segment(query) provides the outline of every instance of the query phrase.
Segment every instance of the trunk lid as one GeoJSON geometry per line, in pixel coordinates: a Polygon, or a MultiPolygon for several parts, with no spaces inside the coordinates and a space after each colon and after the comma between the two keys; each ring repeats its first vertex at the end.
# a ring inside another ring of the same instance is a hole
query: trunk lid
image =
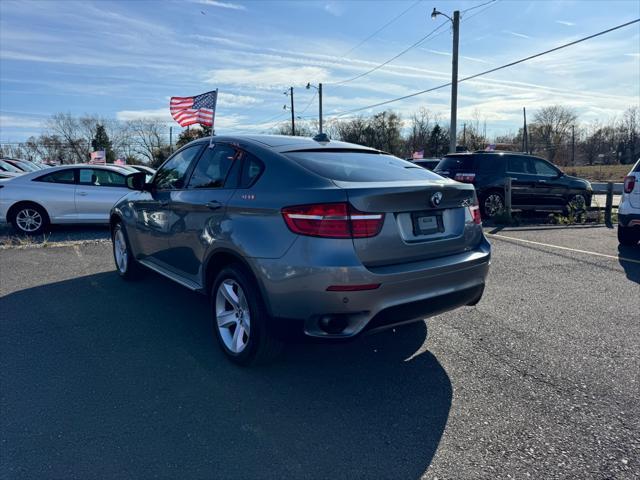
{"type": "Polygon", "coordinates": [[[345,189],[350,203],[360,212],[385,213],[383,228],[377,236],[368,238],[354,238],[353,242],[357,255],[364,265],[372,267],[405,263],[440,257],[468,251],[476,246],[481,238],[481,227],[473,222],[469,208],[475,201],[475,191],[473,186],[444,179],[435,181],[397,182],[334,182],[340,187],[345,189]]]}

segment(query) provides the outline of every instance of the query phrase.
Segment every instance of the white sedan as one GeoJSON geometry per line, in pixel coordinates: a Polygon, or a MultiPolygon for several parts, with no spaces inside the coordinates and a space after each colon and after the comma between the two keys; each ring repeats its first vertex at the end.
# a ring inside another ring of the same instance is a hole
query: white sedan
{"type": "Polygon", "coordinates": [[[19,232],[27,234],[39,234],[50,224],[105,224],[109,222],[110,211],[115,202],[131,191],[127,187],[126,177],[132,173],[128,170],[112,166],[82,165],[68,165],[27,173],[11,179],[0,181],[0,223],[11,223],[19,232]]]}

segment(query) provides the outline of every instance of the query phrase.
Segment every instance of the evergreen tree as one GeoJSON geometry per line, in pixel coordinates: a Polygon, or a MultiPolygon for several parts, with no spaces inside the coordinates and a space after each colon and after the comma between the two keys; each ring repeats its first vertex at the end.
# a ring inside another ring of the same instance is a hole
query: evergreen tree
{"type": "Polygon", "coordinates": [[[115,159],[115,154],[113,150],[112,144],[109,138],[104,125],[98,124],[96,128],[96,132],[94,137],[92,141],[92,145],[93,151],[97,151],[104,150],[106,154],[106,159],[107,163],[113,163],[115,159]]]}

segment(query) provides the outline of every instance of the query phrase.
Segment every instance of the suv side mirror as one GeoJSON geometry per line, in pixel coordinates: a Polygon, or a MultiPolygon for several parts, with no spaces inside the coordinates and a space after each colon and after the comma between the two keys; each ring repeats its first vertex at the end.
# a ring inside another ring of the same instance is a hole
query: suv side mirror
{"type": "Polygon", "coordinates": [[[145,190],[144,189],[146,178],[146,172],[137,172],[131,174],[126,177],[126,183],[128,188],[134,190],[141,191],[145,190]]]}

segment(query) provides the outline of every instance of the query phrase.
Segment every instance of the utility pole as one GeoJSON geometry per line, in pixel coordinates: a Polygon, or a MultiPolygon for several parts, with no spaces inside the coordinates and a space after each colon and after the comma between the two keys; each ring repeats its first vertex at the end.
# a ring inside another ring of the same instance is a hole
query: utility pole
{"type": "Polygon", "coordinates": [[[459,34],[459,27],[460,13],[457,9],[453,15],[453,40],[452,63],[451,107],[450,140],[450,153],[456,153],[456,133],[457,111],[457,99],[458,77],[458,56],[459,34]]]}
{"type": "Polygon", "coordinates": [[[293,87],[290,87],[290,91],[291,109],[291,120],[292,136],[295,136],[295,124],[294,103],[294,98],[293,87]]]}
{"type": "Polygon", "coordinates": [[[572,151],[571,164],[574,165],[575,165],[575,125],[572,125],[572,151]]]}
{"type": "Polygon", "coordinates": [[[322,83],[319,83],[318,89],[319,99],[319,133],[322,134],[323,132],[323,122],[322,101],[323,103],[322,94],[322,83]]]}
{"type": "Polygon", "coordinates": [[[174,127],[170,126],[169,138],[170,142],[170,153],[173,153],[173,149],[172,136],[173,128],[174,127]]]}
{"type": "Polygon", "coordinates": [[[526,107],[523,107],[523,121],[524,119],[523,129],[522,148],[524,153],[528,153],[528,134],[527,130],[526,113],[526,107]]]}
{"type": "Polygon", "coordinates": [[[463,145],[466,149],[466,123],[464,123],[463,126],[463,145]]]}
{"type": "Polygon", "coordinates": [[[317,87],[309,82],[308,82],[306,86],[307,90],[313,87],[317,90],[319,99],[319,134],[323,134],[323,106],[322,87],[322,83],[319,83],[317,87]]]}

